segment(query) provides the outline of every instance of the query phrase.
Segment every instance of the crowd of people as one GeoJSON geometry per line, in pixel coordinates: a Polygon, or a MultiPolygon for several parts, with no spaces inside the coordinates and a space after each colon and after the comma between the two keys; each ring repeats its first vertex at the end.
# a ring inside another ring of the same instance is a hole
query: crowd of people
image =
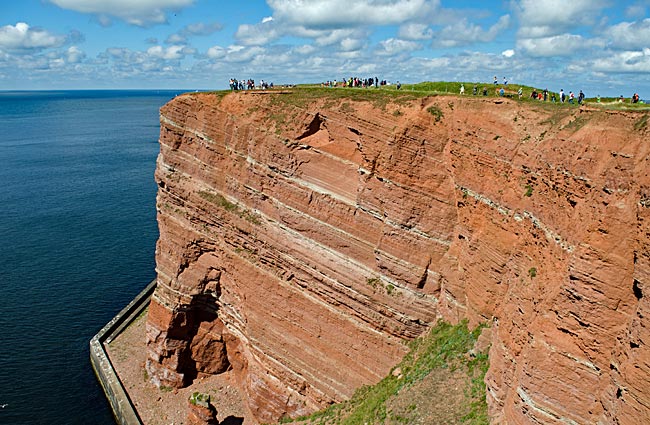
{"type": "Polygon", "coordinates": [[[232,77],[229,81],[230,91],[243,90],[252,90],[256,88],[265,89],[273,88],[274,86],[272,82],[268,83],[263,80],[262,79],[258,87],[255,85],[255,81],[253,79],[243,80],[238,80],[232,77]]]}
{"type": "Polygon", "coordinates": [[[353,77],[347,78],[349,79],[343,78],[339,83],[336,79],[334,80],[329,80],[320,84],[323,87],[360,87],[364,88],[373,87],[377,88],[381,86],[385,86],[389,84],[386,80],[379,80],[379,78],[375,76],[376,77],[365,78],[353,77]]]}

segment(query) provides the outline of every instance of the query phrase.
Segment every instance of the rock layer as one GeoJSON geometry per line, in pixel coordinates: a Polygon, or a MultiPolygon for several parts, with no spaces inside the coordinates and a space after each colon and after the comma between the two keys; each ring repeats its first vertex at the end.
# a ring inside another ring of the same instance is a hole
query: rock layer
{"type": "Polygon", "coordinates": [[[349,397],[358,386],[379,381],[406,351],[403,341],[416,337],[440,317],[453,322],[468,318],[473,325],[488,321],[493,327],[487,383],[490,415],[498,423],[650,423],[650,364],[647,291],[650,274],[650,190],[647,115],[480,98],[387,96],[339,97],[335,89],[312,98],[301,92],[194,94],[177,97],[161,109],[161,151],[157,163],[159,240],[156,253],[158,280],[148,319],[148,373],[157,385],[184,386],[200,374],[235,369],[257,420],[268,422],[306,413],[349,397]]]}

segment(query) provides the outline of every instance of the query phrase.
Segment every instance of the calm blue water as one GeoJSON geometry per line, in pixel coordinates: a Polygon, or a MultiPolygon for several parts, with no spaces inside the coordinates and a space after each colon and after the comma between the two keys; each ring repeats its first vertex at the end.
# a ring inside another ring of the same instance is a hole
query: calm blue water
{"type": "Polygon", "coordinates": [[[114,424],[111,413],[89,363],[88,343],[92,336],[154,278],[154,250],[158,233],[155,212],[156,185],[153,178],[159,129],[158,109],[180,91],[63,91],[59,92],[0,92],[0,404],[8,404],[0,413],[0,424],[114,424]]]}

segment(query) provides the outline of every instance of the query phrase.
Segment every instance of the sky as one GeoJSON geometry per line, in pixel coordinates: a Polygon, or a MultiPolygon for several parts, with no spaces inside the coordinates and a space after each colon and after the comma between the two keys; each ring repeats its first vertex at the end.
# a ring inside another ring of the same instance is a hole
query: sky
{"type": "Polygon", "coordinates": [[[0,0],[0,90],[87,89],[225,89],[232,78],[287,84],[314,83],[357,76],[363,78],[376,77],[392,82],[451,81],[492,82],[494,78],[556,91],[584,90],[587,96],[630,96],[635,92],[650,99],[650,0],[265,0],[0,0]]]}

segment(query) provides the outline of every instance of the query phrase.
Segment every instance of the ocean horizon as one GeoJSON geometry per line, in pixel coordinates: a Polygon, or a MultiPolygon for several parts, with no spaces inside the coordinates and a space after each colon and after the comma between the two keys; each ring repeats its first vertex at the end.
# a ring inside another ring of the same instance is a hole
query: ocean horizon
{"type": "Polygon", "coordinates": [[[158,152],[159,108],[175,96],[188,90],[13,90],[0,92],[0,120],[4,125],[0,141],[1,177],[0,196],[4,208],[0,225],[0,256],[2,263],[3,284],[0,288],[0,327],[3,331],[0,360],[0,424],[114,424],[112,413],[90,364],[88,344],[91,338],[155,277],[155,246],[158,235],[156,218],[154,169],[158,152]]]}

